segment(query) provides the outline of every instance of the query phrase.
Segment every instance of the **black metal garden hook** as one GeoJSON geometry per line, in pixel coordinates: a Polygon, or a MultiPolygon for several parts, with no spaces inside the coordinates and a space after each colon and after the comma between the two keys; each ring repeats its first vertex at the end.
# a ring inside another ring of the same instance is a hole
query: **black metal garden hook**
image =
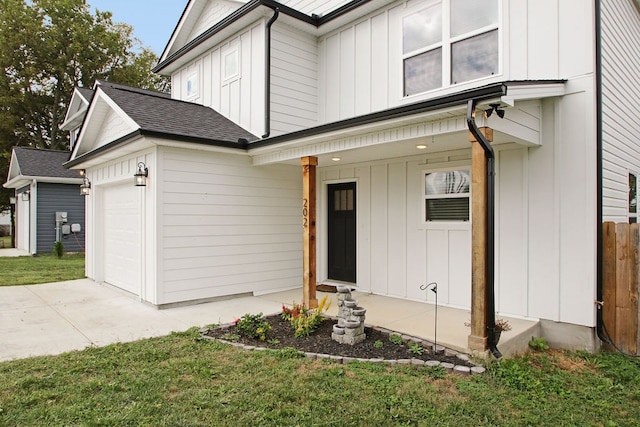
{"type": "Polygon", "coordinates": [[[435,355],[437,352],[437,330],[438,308],[438,301],[437,286],[438,286],[437,282],[431,282],[431,283],[420,285],[420,289],[424,291],[431,290],[435,295],[435,310],[434,333],[434,340],[433,351],[435,355]]]}

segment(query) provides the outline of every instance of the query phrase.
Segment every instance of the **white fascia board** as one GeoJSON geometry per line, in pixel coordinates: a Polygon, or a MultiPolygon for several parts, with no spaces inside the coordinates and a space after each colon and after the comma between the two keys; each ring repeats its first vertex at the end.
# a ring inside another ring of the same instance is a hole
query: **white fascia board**
{"type": "Polygon", "coordinates": [[[80,125],[85,115],[87,108],[85,107],[78,111],[74,114],[66,118],[64,122],[59,126],[60,129],[66,131],[71,131],[76,128],[80,125]]]}
{"type": "MultiPolygon", "coordinates": [[[[67,109],[67,113],[64,118],[64,120],[60,126],[60,129],[65,130],[74,130],[76,126],[69,128],[72,122],[77,125],[78,123],[77,117],[83,115],[83,113],[87,111],[87,107],[89,106],[89,100],[83,96],[77,88],[75,88],[67,109]],[[78,111],[74,113],[70,113],[77,106],[78,111]]],[[[80,122],[83,120],[79,120],[80,122]]]]}
{"type": "MultiPolygon", "coordinates": [[[[86,135],[93,124],[92,119],[98,104],[103,103],[105,104],[119,115],[122,119],[131,129],[133,131],[141,127],[130,117],[110,98],[101,89],[99,85],[96,85],[92,104],[89,107],[84,125],[81,129],[78,136],[78,140],[74,147],[70,160],[74,159],[78,156],[78,152],[83,143],[86,138],[86,135]]],[[[90,152],[91,150],[86,151],[90,152]]]]}
{"type": "Polygon", "coordinates": [[[3,184],[3,187],[8,188],[14,188],[16,189],[28,185],[34,181],[39,182],[47,183],[68,184],[81,184],[84,180],[81,178],[60,178],[40,176],[25,176],[21,175],[14,178],[3,184]]]}
{"type": "Polygon", "coordinates": [[[520,86],[516,85],[508,85],[507,95],[501,97],[502,102],[512,107],[514,106],[516,101],[528,100],[562,96],[567,94],[565,83],[552,83],[546,84],[531,85],[524,85],[520,86]]]}
{"type": "Polygon", "coordinates": [[[12,188],[6,186],[10,181],[20,176],[20,169],[17,158],[14,151],[12,149],[12,153],[9,168],[7,179],[7,182],[2,185],[6,187],[4,188],[12,188]]]}

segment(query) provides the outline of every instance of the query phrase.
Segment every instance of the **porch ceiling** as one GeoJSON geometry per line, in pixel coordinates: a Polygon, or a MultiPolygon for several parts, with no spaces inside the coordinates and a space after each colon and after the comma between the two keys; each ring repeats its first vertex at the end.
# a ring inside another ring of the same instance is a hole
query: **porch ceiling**
{"type": "MultiPolygon", "coordinates": [[[[317,156],[319,166],[328,166],[336,163],[332,158],[340,158],[339,163],[344,164],[381,160],[464,149],[470,149],[466,119],[466,107],[457,107],[449,109],[366,125],[312,136],[275,145],[253,149],[249,146],[249,152],[255,165],[274,163],[298,164],[302,156],[317,156]],[[416,148],[419,145],[427,145],[422,149],[416,148]]],[[[478,117],[477,122],[479,126],[488,126],[494,129],[494,145],[514,142],[527,145],[539,145],[539,122],[535,120],[525,126],[507,118],[503,119],[478,117]]],[[[509,114],[513,113],[518,114],[518,109],[506,107],[509,114]]],[[[481,105],[478,110],[483,111],[485,107],[481,105]]]]}

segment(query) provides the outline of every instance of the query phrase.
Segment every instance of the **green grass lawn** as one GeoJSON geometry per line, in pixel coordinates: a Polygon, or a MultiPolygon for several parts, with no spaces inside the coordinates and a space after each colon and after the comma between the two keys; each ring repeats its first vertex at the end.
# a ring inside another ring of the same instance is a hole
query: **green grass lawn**
{"type": "Polygon", "coordinates": [[[17,257],[0,257],[0,286],[8,286],[44,283],[78,279],[85,277],[84,263],[85,261],[84,254],[66,254],[60,259],[52,255],[45,255],[34,257],[29,256],[17,257]]]}
{"type": "Polygon", "coordinates": [[[299,358],[286,351],[247,352],[218,342],[201,339],[195,330],[163,337],[69,353],[58,356],[33,358],[0,363],[0,425],[38,426],[43,425],[194,426],[385,426],[408,425],[443,426],[636,426],[640,417],[640,366],[637,360],[614,354],[591,355],[559,352],[539,353],[496,363],[483,376],[463,377],[446,374],[438,368],[393,367],[363,363],[343,365],[299,358]]]}

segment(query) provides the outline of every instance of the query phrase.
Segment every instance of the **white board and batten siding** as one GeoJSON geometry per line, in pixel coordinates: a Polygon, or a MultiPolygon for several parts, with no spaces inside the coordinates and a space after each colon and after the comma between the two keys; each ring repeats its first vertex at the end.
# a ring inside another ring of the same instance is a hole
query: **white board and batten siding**
{"type": "Polygon", "coordinates": [[[468,307],[470,303],[470,224],[427,224],[423,221],[424,185],[424,172],[455,166],[470,165],[470,150],[430,158],[431,164],[422,159],[410,158],[359,164],[341,167],[320,168],[319,173],[319,192],[322,202],[318,215],[320,219],[318,234],[324,238],[319,238],[319,280],[327,279],[326,258],[326,198],[327,184],[354,181],[357,186],[357,262],[357,285],[360,290],[376,294],[425,301],[434,299],[419,287],[430,282],[438,282],[439,303],[457,307],[468,307]]]}
{"type": "Polygon", "coordinates": [[[195,103],[210,107],[249,131],[256,135],[262,135],[264,131],[264,39],[265,35],[264,19],[249,28],[230,38],[220,45],[204,54],[172,74],[172,98],[195,103]],[[238,55],[239,69],[238,75],[231,78],[224,79],[223,60],[225,55],[237,51],[238,55]],[[197,78],[197,89],[193,95],[187,96],[187,81],[193,78],[197,78]]]}
{"type": "Polygon", "coordinates": [[[301,187],[300,168],[294,166],[276,165],[255,167],[248,156],[166,148],[162,148],[160,158],[164,170],[159,196],[162,206],[160,234],[160,270],[161,284],[159,304],[210,298],[219,296],[284,289],[300,286],[302,278],[301,187]]]}
{"type": "MultiPolygon", "coordinates": [[[[172,97],[210,107],[259,137],[265,133],[265,22],[263,18],[250,28],[236,35],[185,66],[172,75],[172,97]],[[223,57],[232,50],[237,50],[239,57],[239,76],[225,80],[223,72],[223,57]],[[197,75],[197,94],[187,97],[187,80],[197,75]]],[[[277,22],[272,28],[271,77],[271,136],[303,129],[317,124],[317,44],[314,38],[293,28],[277,22]]]]}
{"type": "Polygon", "coordinates": [[[319,124],[327,123],[469,89],[500,81],[508,81],[546,79],[565,79],[593,73],[594,54],[592,45],[583,41],[593,39],[593,4],[585,8],[584,0],[543,0],[534,2],[500,1],[500,59],[499,73],[488,77],[444,87],[421,94],[403,97],[402,39],[402,18],[425,7],[426,2],[397,2],[370,14],[348,25],[322,36],[318,41],[319,63],[319,124]]]}
{"type": "Polygon", "coordinates": [[[271,75],[271,126],[272,136],[312,127],[318,124],[318,62],[317,43],[315,38],[285,25],[273,25],[272,30],[271,75]]]}
{"type": "Polygon", "coordinates": [[[603,0],[602,5],[602,81],[603,85],[602,100],[603,128],[603,221],[628,222],[628,199],[629,195],[628,180],[629,171],[640,177],[640,122],[638,118],[640,114],[640,102],[638,98],[640,91],[640,78],[637,73],[640,68],[640,59],[637,55],[629,53],[640,51],[640,12],[630,1],[603,0]]]}

